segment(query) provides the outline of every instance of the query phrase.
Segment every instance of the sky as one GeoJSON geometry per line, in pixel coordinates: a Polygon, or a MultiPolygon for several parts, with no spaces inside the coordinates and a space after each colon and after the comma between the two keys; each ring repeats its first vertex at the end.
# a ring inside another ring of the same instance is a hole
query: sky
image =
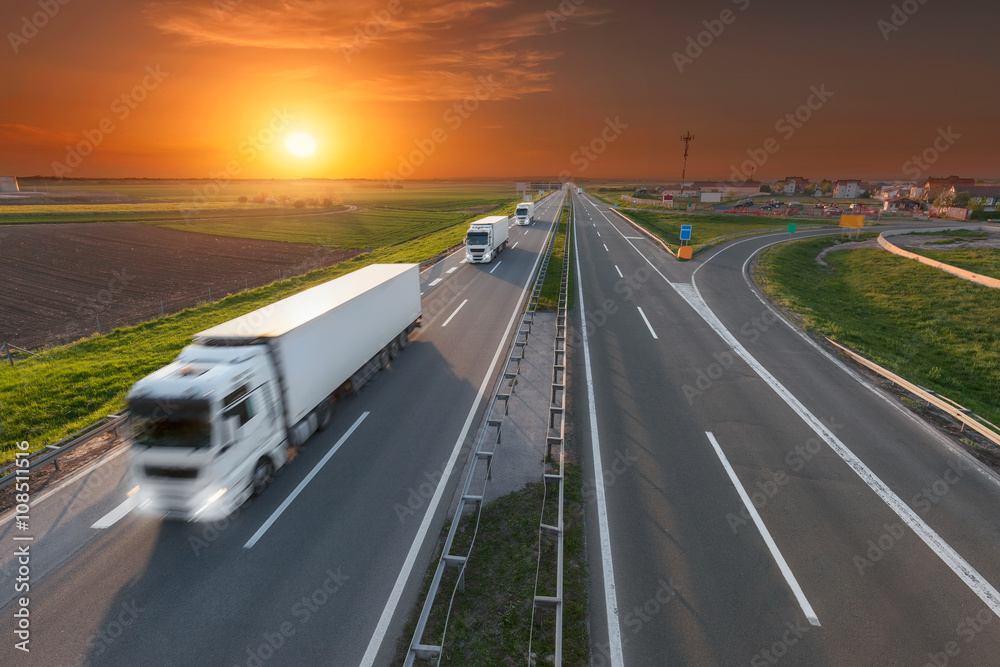
{"type": "Polygon", "coordinates": [[[1000,10],[994,3],[929,1],[816,3],[727,0],[693,3],[592,0],[169,0],[3,0],[0,14],[0,174],[21,176],[195,178],[365,178],[401,181],[440,178],[679,179],[686,131],[694,135],[687,167],[688,179],[850,178],[908,180],[951,174],[982,179],[1000,179],[1000,50],[995,46],[1000,10]],[[319,146],[311,157],[294,157],[285,147],[285,138],[294,131],[310,134],[319,146]]]}

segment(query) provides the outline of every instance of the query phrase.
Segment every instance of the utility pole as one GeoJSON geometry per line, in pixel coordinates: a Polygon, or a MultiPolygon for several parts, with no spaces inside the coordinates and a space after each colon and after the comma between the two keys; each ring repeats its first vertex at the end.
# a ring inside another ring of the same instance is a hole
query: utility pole
{"type": "Polygon", "coordinates": [[[695,137],[688,131],[681,139],[685,144],[685,148],[683,157],[682,178],[680,191],[682,194],[684,190],[686,171],[686,165],[689,152],[689,144],[695,137]]]}

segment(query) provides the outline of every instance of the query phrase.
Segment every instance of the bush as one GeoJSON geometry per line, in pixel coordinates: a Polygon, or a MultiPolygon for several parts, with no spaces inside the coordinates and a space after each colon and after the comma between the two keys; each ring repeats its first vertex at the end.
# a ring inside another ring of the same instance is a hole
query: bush
{"type": "Polygon", "coordinates": [[[253,198],[251,201],[254,203],[264,204],[273,198],[269,191],[259,191],[253,198]]]}
{"type": "Polygon", "coordinates": [[[306,204],[305,200],[301,199],[298,199],[294,201],[292,205],[296,208],[303,208],[307,205],[306,204]]]}
{"type": "Polygon", "coordinates": [[[241,195],[238,199],[239,203],[247,203],[249,200],[247,196],[243,195],[241,195]]]}
{"type": "Polygon", "coordinates": [[[331,208],[335,205],[330,197],[327,197],[322,200],[321,205],[322,207],[327,208],[331,208]]]}

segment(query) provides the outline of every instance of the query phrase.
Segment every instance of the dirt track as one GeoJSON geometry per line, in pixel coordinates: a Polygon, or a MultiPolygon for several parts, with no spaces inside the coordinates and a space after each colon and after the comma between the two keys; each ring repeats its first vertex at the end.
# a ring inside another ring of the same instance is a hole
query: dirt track
{"type": "Polygon", "coordinates": [[[287,277],[334,264],[359,252],[304,245],[213,236],[133,224],[61,224],[57,225],[23,225],[0,227],[0,346],[4,341],[28,349],[69,342],[96,332],[99,317],[101,332],[159,317],[161,298],[166,314],[209,301],[209,287],[213,300],[244,289],[244,279],[251,288],[275,281],[280,275],[287,277]]]}

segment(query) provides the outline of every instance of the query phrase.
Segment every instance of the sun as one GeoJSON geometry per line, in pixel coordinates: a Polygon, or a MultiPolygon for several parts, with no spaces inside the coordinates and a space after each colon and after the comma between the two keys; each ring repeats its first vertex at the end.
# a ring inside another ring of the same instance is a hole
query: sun
{"type": "Polygon", "coordinates": [[[288,151],[296,157],[307,157],[311,155],[316,151],[317,145],[313,137],[306,133],[302,132],[295,132],[287,137],[285,144],[288,151]]]}

